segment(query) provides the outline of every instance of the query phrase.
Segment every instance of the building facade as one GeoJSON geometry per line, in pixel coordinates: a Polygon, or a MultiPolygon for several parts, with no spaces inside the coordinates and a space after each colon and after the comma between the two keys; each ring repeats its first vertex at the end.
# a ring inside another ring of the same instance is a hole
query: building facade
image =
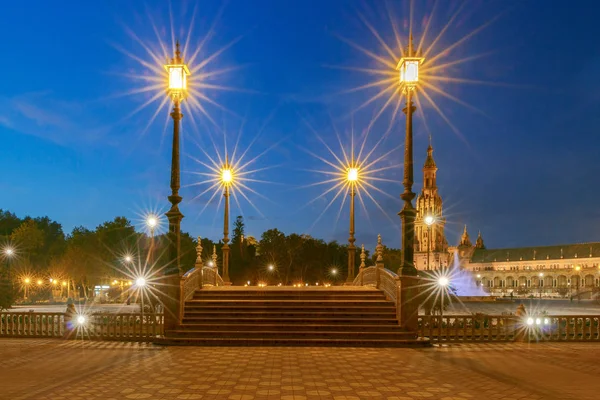
{"type": "Polygon", "coordinates": [[[460,268],[472,272],[474,281],[486,291],[498,295],[527,295],[559,297],[567,297],[571,296],[596,297],[600,292],[600,243],[588,243],[517,248],[487,249],[480,231],[473,244],[465,226],[458,246],[449,247],[444,234],[445,221],[441,197],[438,192],[437,183],[437,167],[433,157],[433,149],[430,142],[427,152],[427,156],[423,169],[423,188],[416,201],[417,214],[415,225],[415,266],[420,270],[431,270],[453,267],[457,259],[460,268]],[[425,223],[427,216],[431,216],[434,222],[429,226],[425,223]]]}

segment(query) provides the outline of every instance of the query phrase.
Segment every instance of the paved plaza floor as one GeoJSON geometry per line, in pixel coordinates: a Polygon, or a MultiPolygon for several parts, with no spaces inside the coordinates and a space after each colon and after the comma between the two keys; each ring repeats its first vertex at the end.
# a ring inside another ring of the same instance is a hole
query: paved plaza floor
{"type": "Polygon", "coordinates": [[[24,399],[229,399],[233,400],[272,399],[297,400],[335,399],[339,400],[362,399],[408,400],[413,399],[475,400],[512,399],[598,399],[600,395],[600,344],[587,343],[523,344],[462,344],[424,349],[292,348],[227,347],[223,348],[163,347],[145,344],[109,342],[86,342],[28,339],[0,339],[0,399],[24,399]]]}

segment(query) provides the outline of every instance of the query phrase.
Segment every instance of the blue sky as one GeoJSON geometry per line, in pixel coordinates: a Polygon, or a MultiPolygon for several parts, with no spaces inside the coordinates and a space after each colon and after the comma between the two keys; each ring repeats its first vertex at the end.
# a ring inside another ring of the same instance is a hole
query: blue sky
{"type": "MultiPolygon", "coordinates": [[[[477,109],[469,108],[434,93],[434,100],[463,137],[459,137],[431,106],[424,107],[426,122],[418,115],[415,122],[415,192],[419,191],[428,133],[432,134],[438,170],[438,182],[446,211],[448,241],[455,244],[465,223],[474,238],[480,229],[488,247],[539,245],[600,240],[598,137],[600,96],[600,49],[597,45],[600,27],[594,19],[600,6],[592,2],[532,1],[469,1],[435,47],[442,50],[495,17],[499,18],[450,52],[448,60],[491,53],[451,69],[452,76],[488,82],[484,84],[445,84],[442,89],[477,109]]],[[[347,240],[347,201],[338,218],[340,199],[318,220],[331,195],[308,204],[328,186],[306,187],[325,178],[310,170],[329,168],[305,150],[332,159],[311,128],[338,152],[334,126],[347,144],[353,127],[359,136],[386,100],[378,100],[355,112],[377,89],[343,93],[373,81],[369,74],[330,66],[378,68],[377,62],[341,40],[340,36],[380,55],[386,52],[358,16],[375,26],[384,41],[393,45],[394,37],[384,2],[289,0],[172,2],[176,34],[184,40],[196,5],[191,44],[198,43],[213,26],[213,33],[198,57],[204,59],[240,37],[207,66],[208,72],[237,67],[215,77],[211,83],[241,89],[233,91],[206,90],[206,95],[229,111],[204,103],[213,123],[200,113],[184,116],[182,155],[183,230],[217,240],[222,230],[222,211],[202,193],[197,173],[207,170],[193,158],[205,160],[203,150],[214,155],[213,142],[222,150],[225,137],[231,145],[241,131],[240,148],[246,148],[260,132],[247,154],[249,159],[269,150],[253,164],[253,179],[272,183],[253,182],[249,185],[263,197],[247,192],[258,211],[244,200],[232,206],[232,217],[243,212],[249,234],[257,235],[270,227],[343,241],[347,240]]],[[[75,225],[93,227],[120,214],[136,221],[138,213],[151,207],[166,211],[168,206],[170,154],[170,124],[165,131],[166,108],[144,132],[157,103],[129,116],[153,94],[117,95],[140,86],[124,74],[148,74],[148,70],[117,48],[149,61],[143,47],[128,34],[129,29],[150,46],[158,45],[151,22],[168,43],[169,2],[64,2],[61,7],[42,1],[4,3],[0,17],[0,51],[3,55],[0,101],[0,170],[0,207],[22,215],[47,215],[61,223],[68,233],[75,225]]],[[[357,215],[357,242],[372,246],[379,232],[390,247],[400,247],[399,219],[401,184],[377,181],[377,187],[388,195],[370,191],[385,213],[369,200],[357,215]]],[[[404,119],[400,113],[374,155],[392,152],[381,161],[382,167],[402,163],[402,151],[392,151],[403,143],[404,119]]],[[[439,1],[431,25],[430,41],[463,2],[439,1]]],[[[385,111],[373,125],[365,147],[372,148],[389,126],[392,110],[385,111]]],[[[415,31],[421,30],[434,5],[434,1],[415,1],[415,31]]],[[[389,2],[393,17],[404,32],[409,2],[389,2]]],[[[384,179],[401,180],[402,168],[392,168],[378,175],[384,179]]]]}

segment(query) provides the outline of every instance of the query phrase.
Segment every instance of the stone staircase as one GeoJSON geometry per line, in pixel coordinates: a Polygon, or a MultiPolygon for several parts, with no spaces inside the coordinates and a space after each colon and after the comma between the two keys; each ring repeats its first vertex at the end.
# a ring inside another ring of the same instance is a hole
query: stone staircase
{"type": "Polygon", "coordinates": [[[252,288],[246,287],[210,287],[195,292],[193,299],[186,302],[183,323],[175,330],[166,332],[165,337],[159,340],[158,344],[213,346],[334,346],[363,347],[407,347],[428,345],[428,341],[419,340],[414,332],[408,332],[399,327],[394,303],[387,301],[383,293],[373,288],[361,287],[317,287],[303,288],[281,287],[252,288]]]}

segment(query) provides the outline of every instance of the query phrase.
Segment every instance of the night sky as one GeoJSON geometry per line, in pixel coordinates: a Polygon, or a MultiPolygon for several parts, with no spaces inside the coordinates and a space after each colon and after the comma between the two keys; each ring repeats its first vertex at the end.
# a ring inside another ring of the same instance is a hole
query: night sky
{"type": "MultiPolygon", "coordinates": [[[[415,193],[420,191],[423,164],[430,130],[438,168],[438,183],[446,212],[448,242],[455,245],[466,223],[473,241],[480,229],[488,247],[536,246],[600,240],[599,180],[600,32],[600,5],[594,1],[506,1],[470,1],[435,47],[440,51],[489,21],[498,18],[449,53],[448,61],[490,53],[453,67],[451,76],[485,82],[489,84],[446,83],[442,88],[475,110],[433,93],[434,100],[463,137],[454,132],[432,106],[424,107],[427,127],[419,114],[415,120],[415,193]]],[[[357,138],[385,102],[385,97],[354,111],[377,92],[376,88],[346,93],[350,89],[373,82],[371,74],[331,66],[377,68],[382,66],[344,41],[340,36],[379,55],[386,52],[358,16],[362,15],[391,47],[395,43],[388,8],[406,35],[408,2],[364,2],[344,0],[233,0],[228,2],[200,1],[191,37],[190,50],[214,26],[213,34],[199,54],[200,61],[241,37],[206,66],[208,71],[227,70],[210,81],[236,90],[207,90],[206,95],[229,111],[203,101],[210,119],[200,113],[184,116],[182,152],[183,231],[217,240],[222,234],[222,212],[208,194],[192,199],[203,191],[202,186],[193,186],[207,169],[193,159],[206,160],[201,148],[214,155],[213,141],[221,152],[225,137],[232,148],[240,131],[239,152],[253,142],[246,159],[261,155],[249,169],[260,169],[251,178],[272,183],[252,182],[247,184],[262,196],[246,192],[258,211],[244,200],[232,204],[232,217],[244,214],[247,234],[258,236],[273,226],[287,233],[308,233],[327,240],[347,241],[348,202],[339,216],[341,198],[317,221],[333,193],[306,205],[330,186],[306,186],[327,178],[313,171],[330,168],[307,151],[332,160],[312,129],[335,151],[339,151],[335,129],[349,145],[352,127],[357,138]]],[[[159,102],[129,115],[158,92],[116,96],[139,87],[140,82],[124,76],[150,73],[131,56],[153,61],[128,32],[134,32],[145,44],[158,48],[151,21],[170,45],[168,1],[128,2],[106,0],[93,2],[5,2],[0,15],[0,52],[2,59],[0,86],[0,205],[21,217],[47,215],[63,224],[66,233],[79,224],[91,228],[120,214],[138,223],[138,214],[152,207],[165,213],[169,191],[171,125],[165,126],[168,109],[162,109],[154,122],[144,131],[159,102]]],[[[399,219],[401,183],[377,182],[377,187],[390,196],[370,191],[387,216],[370,200],[357,209],[357,243],[373,246],[378,232],[389,247],[400,247],[399,219]]],[[[389,134],[374,152],[374,157],[392,151],[378,165],[402,164],[402,150],[391,151],[404,143],[404,114],[394,120],[389,134]]],[[[196,3],[172,1],[176,35],[185,40],[196,3]]],[[[429,42],[443,27],[461,2],[439,1],[430,27],[429,42]]],[[[392,110],[388,109],[375,121],[365,146],[371,149],[389,127],[392,110]]],[[[415,1],[414,22],[417,39],[435,2],[415,1]]],[[[399,167],[381,172],[380,177],[400,182],[403,170],[399,167]]]]}

